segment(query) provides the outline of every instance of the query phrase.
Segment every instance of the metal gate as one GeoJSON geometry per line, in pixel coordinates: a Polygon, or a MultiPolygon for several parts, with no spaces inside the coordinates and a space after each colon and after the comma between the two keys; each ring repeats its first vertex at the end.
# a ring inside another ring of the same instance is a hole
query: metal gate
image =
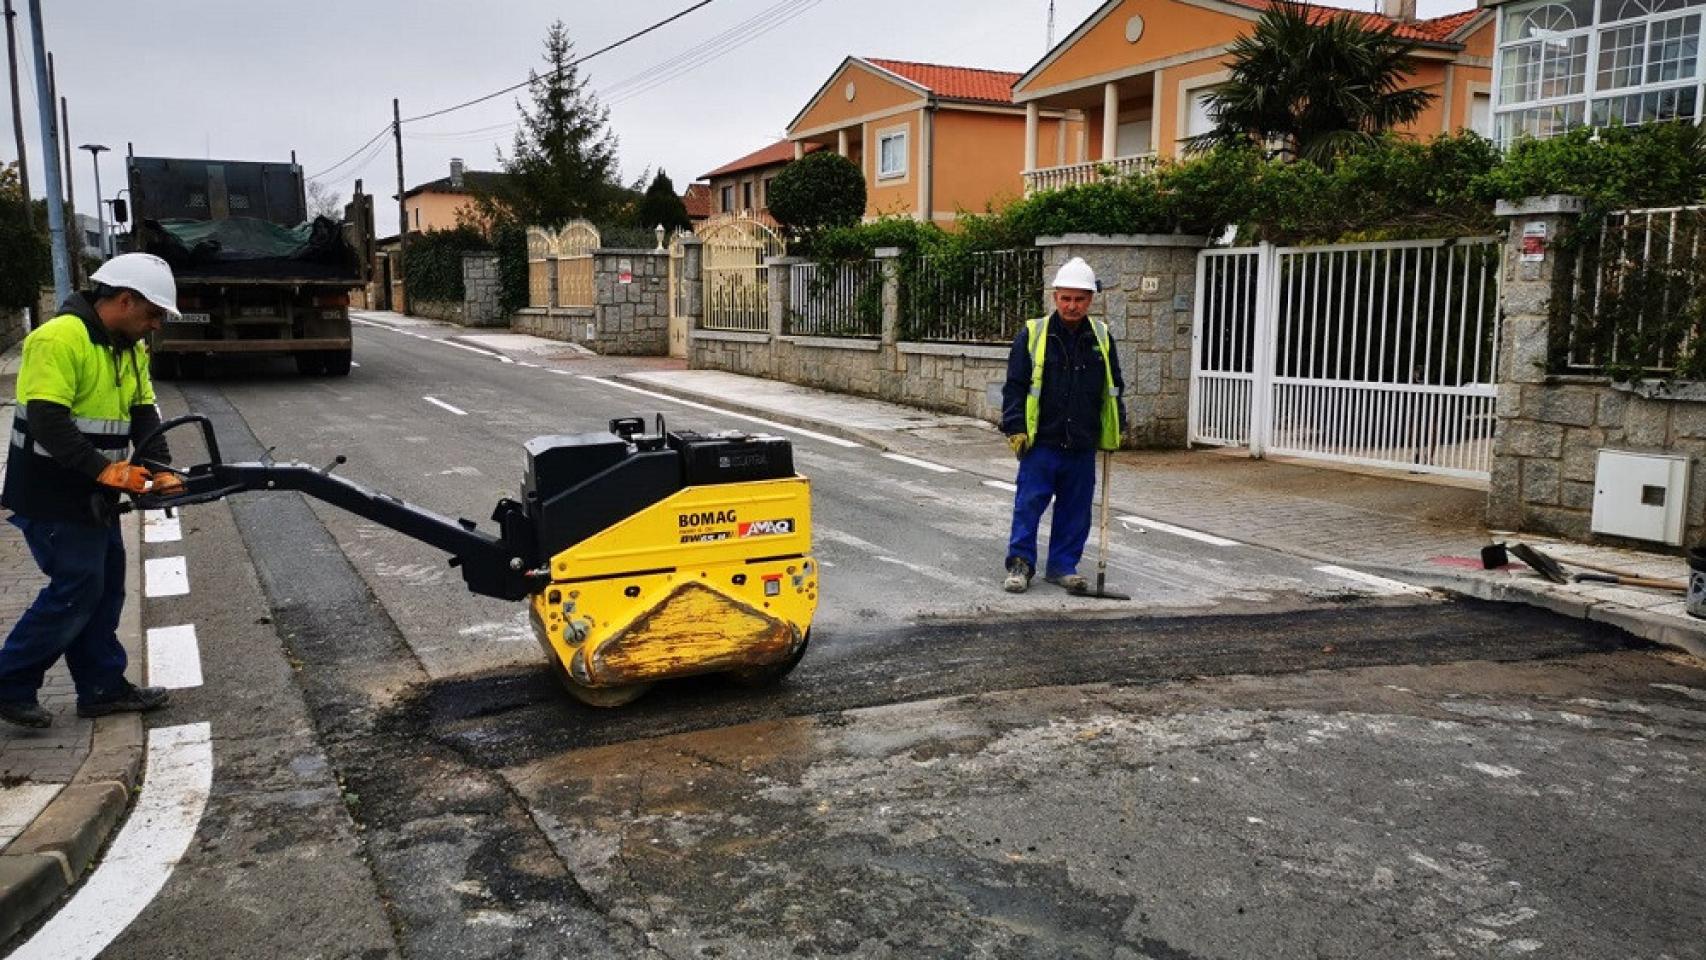
{"type": "Polygon", "coordinates": [[[1478,479],[1490,477],[1499,334],[1498,289],[1501,250],[1497,237],[1447,240],[1344,244],[1312,247],[1254,247],[1206,251],[1199,257],[1189,422],[1192,443],[1248,447],[1253,457],[1269,453],[1478,479]]]}
{"type": "Polygon", "coordinates": [[[764,332],[769,330],[769,289],[767,259],[783,255],[786,247],[775,232],[759,221],[745,217],[736,217],[705,226],[702,233],[703,326],[708,329],[764,332]]]}
{"type": "Polygon", "coordinates": [[[673,235],[668,248],[669,254],[668,282],[669,320],[668,330],[669,342],[669,353],[670,357],[685,358],[688,354],[688,344],[690,321],[685,284],[682,275],[685,265],[684,231],[677,230],[673,235]]]}

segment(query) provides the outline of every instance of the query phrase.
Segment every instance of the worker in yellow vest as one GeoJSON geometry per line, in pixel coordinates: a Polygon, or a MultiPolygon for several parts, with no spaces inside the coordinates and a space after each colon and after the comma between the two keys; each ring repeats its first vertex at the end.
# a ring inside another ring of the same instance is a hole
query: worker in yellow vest
{"type": "Polygon", "coordinates": [[[1075,256],[1059,269],[1052,284],[1055,310],[1049,317],[1028,321],[1013,341],[1003,393],[1002,430],[1019,461],[1016,496],[1006,561],[1005,591],[1025,592],[1037,568],[1037,538],[1041,515],[1054,502],[1045,579],[1076,592],[1087,588],[1087,580],[1076,571],[1090,530],[1097,451],[1118,449],[1123,429],[1123,381],[1113,343],[1104,322],[1088,317],[1098,283],[1090,264],[1075,256]]]}
{"type": "MultiPolygon", "coordinates": [[[[125,551],[116,519],[119,494],[171,493],[182,481],[169,471],[154,473],[129,459],[129,447],[160,424],[143,338],[170,316],[177,317],[175,277],[163,259],[132,252],[114,258],[92,273],[93,290],[71,295],[55,317],[31,332],[24,341],[6,471],[0,499],[49,582],[14,626],[0,650],[0,719],[26,727],[49,727],[53,718],[36,700],[46,671],[63,655],[75,685],[79,717],[156,709],[169,700],[165,689],[136,687],[125,678],[127,655],[116,634],[125,596],[125,551]]],[[[169,455],[163,442],[136,455],[164,463],[169,455]]]]}

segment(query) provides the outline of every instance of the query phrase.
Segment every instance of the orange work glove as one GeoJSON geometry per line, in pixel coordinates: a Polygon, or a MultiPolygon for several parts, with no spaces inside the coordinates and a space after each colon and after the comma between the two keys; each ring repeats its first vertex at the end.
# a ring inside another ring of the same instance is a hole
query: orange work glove
{"type": "Polygon", "coordinates": [[[185,489],[182,478],[176,473],[168,471],[160,471],[153,474],[153,486],[149,492],[156,496],[168,497],[182,494],[185,489]]]}
{"type": "Polygon", "coordinates": [[[138,495],[148,492],[152,474],[146,469],[123,460],[111,464],[104,469],[97,478],[97,482],[104,486],[138,495]]]}

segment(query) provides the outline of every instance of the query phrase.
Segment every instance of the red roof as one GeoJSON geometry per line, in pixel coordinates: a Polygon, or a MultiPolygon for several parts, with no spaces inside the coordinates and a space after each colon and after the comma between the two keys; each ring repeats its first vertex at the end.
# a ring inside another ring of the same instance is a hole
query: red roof
{"type": "MultiPolygon", "coordinates": [[[[1430,19],[1410,21],[1399,20],[1380,14],[1312,4],[1312,18],[1318,22],[1340,14],[1348,16],[1366,28],[1379,29],[1389,26],[1396,27],[1395,35],[1406,39],[1436,43],[1448,43],[1455,32],[1482,12],[1478,8],[1430,19]]],[[[1270,0],[1228,0],[1237,5],[1264,12],[1270,8],[1270,0]]]]}
{"type": "MultiPolygon", "coordinates": [[[[727,174],[774,165],[783,165],[794,160],[794,141],[782,140],[731,162],[703,175],[700,179],[708,179],[727,174]]],[[[822,144],[804,143],[804,152],[810,152],[820,149],[822,144]]]]}
{"type": "Polygon", "coordinates": [[[682,198],[687,216],[691,219],[703,219],[709,217],[711,210],[712,193],[709,184],[701,183],[690,183],[687,188],[682,198]]]}
{"type": "Polygon", "coordinates": [[[874,58],[864,58],[866,62],[902,77],[930,91],[938,97],[957,100],[1012,104],[1012,86],[1022,77],[1019,73],[874,58]]]}

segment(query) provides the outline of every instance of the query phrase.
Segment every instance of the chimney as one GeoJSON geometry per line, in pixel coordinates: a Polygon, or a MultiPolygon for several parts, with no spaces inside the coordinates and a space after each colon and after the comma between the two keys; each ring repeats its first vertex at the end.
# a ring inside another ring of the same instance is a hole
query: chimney
{"type": "Polygon", "coordinates": [[[455,189],[459,189],[463,187],[464,183],[464,161],[460,158],[452,158],[450,161],[450,186],[455,189]]]}
{"type": "Polygon", "coordinates": [[[1381,0],[1381,14],[1393,20],[1405,23],[1417,21],[1417,0],[1381,0]]]}

